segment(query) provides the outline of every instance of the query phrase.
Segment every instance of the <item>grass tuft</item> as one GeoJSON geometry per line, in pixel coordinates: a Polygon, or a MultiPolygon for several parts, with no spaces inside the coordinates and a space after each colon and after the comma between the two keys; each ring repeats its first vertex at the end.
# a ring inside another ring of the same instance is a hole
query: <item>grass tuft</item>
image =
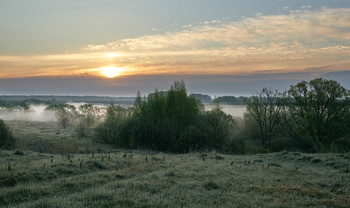
{"type": "Polygon", "coordinates": [[[215,190],[220,188],[218,184],[212,181],[209,181],[205,183],[204,182],[203,187],[207,190],[215,190]]]}

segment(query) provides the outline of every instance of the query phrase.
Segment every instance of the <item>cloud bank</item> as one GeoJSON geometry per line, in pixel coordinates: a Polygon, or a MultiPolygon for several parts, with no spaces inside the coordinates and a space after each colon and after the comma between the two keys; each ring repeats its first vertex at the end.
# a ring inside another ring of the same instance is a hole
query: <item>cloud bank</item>
{"type": "Polygon", "coordinates": [[[127,79],[134,76],[158,76],[179,77],[208,76],[213,78],[222,76],[227,77],[245,78],[253,76],[257,79],[263,80],[267,77],[276,78],[280,80],[286,79],[293,74],[308,75],[304,78],[321,76],[331,72],[346,71],[350,69],[350,8],[343,8],[335,9],[323,8],[315,11],[306,6],[303,10],[291,11],[285,15],[268,15],[258,14],[252,18],[245,18],[235,21],[225,19],[209,21],[183,28],[182,30],[153,35],[147,35],[136,38],[127,38],[104,44],[97,45],[93,44],[86,46],[73,53],[47,55],[17,56],[0,56],[0,78],[58,77],[89,77],[98,75],[96,69],[105,66],[123,67],[125,69],[117,79],[127,79]]]}

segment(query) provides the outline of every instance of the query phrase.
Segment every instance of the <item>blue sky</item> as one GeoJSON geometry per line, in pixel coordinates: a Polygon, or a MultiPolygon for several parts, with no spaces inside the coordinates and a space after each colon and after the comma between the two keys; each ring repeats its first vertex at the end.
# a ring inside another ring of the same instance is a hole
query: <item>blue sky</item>
{"type": "Polygon", "coordinates": [[[190,92],[208,93],[212,95],[231,94],[250,94],[264,87],[274,87],[282,90],[301,80],[332,75],[333,79],[339,79],[345,87],[344,76],[349,76],[350,34],[350,0],[315,0],[303,1],[269,0],[265,1],[257,0],[236,1],[182,0],[174,1],[156,0],[138,1],[134,0],[126,1],[107,0],[95,1],[90,0],[60,1],[35,0],[31,1],[19,0],[0,1],[0,94],[68,94],[133,95],[138,90],[145,94],[156,88],[165,89],[176,79],[185,79],[190,92]],[[107,72],[116,77],[107,79],[107,72]],[[56,83],[52,88],[49,83],[56,83]]]}

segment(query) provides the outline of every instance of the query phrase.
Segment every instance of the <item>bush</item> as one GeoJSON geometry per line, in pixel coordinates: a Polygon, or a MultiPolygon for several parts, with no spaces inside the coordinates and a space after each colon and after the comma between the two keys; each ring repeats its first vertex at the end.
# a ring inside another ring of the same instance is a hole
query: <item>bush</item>
{"type": "Polygon", "coordinates": [[[0,148],[6,149],[10,149],[15,147],[16,141],[12,134],[12,133],[9,127],[5,124],[3,120],[0,120],[0,148]]]}
{"type": "Polygon", "coordinates": [[[120,106],[114,106],[113,104],[107,108],[106,117],[104,121],[95,128],[94,136],[96,141],[103,142],[103,143],[112,144],[119,148],[124,147],[125,147],[125,143],[124,138],[122,134],[123,131],[122,131],[125,124],[130,115],[131,114],[130,109],[124,108],[120,106]]]}

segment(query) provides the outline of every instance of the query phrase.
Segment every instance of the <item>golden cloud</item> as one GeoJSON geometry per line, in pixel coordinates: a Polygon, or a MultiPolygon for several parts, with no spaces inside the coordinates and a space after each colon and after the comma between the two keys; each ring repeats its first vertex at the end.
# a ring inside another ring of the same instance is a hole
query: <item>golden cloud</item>
{"type": "Polygon", "coordinates": [[[254,17],[232,22],[216,21],[214,25],[207,24],[188,27],[184,30],[179,32],[170,32],[163,34],[142,36],[137,38],[122,39],[102,45],[89,45],[83,48],[80,53],[30,56],[0,56],[1,77],[50,76],[67,76],[94,75],[94,69],[106,66],[122,67],[126,69],[123,73],[124,77],[136,74],[247,74],[257,71],[280,70],[287,72],[296,71],[326,66],[333,66],[338,70],[348,70],[350,65],[350,8],[335,9],[323,8],[318,11],[304,10],[300,11],[292,11],[287,15],[266,15],[258,14],[254,17]]]}

